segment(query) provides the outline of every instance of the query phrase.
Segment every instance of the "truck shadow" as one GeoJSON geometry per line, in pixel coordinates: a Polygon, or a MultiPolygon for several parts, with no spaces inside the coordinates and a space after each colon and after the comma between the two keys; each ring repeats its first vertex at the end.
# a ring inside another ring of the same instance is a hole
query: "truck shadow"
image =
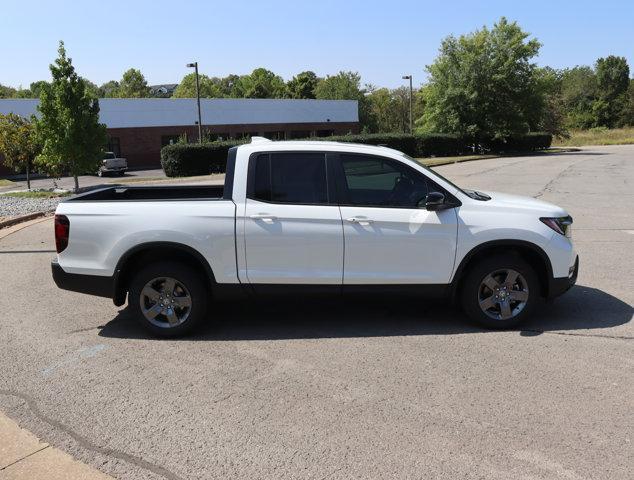
{"type": "MultiPolygon", "coordinates": [[[[457,334],[489,332],[469,323],[464,314],[447,302],[398,297],[372,299],[352,297],[337,299],[311,300],[278,300],[241,302],[213,305],[210,317],[210,322],[182,340],[193,341],[282,340],[291,339],[365,337],[457,334]]],[[[567,331],[611,328],[631,321],[634,310],[631,305],[598,289],[585,286],[576,286],[564,296],[552,302],[541,305],[532,318],[517,331],[526,336],[534,336],[550,331],[567,331]]],[[[115,338],[154,339],[132,317],[125,308],[111,321],[101,328],[99,336],[115,338]]]]}

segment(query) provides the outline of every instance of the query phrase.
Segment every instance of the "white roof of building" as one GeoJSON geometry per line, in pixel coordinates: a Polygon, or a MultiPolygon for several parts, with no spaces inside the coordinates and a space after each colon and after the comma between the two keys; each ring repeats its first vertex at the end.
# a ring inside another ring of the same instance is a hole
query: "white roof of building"
{"type": "MultiPolygon", "coordinates": [[[[201,99],[202,125],[229,125],[252,124],[351,122],[358,122],[358,105],[356,100],[306,100],[284,99],[226,99],[201,99]]],[[[99,100],[100,108],[100,121],[110,128],[158,127],[163,126],[191,126],[197,121],[197,110],[196,99],[151,98],[133,99],[106,98],[99,100]]],[[[33,114],[37,115],[38,99],[0,99],[0,113],[6,114],[12,112],[21,116],[28,117],[33,114]]]]}

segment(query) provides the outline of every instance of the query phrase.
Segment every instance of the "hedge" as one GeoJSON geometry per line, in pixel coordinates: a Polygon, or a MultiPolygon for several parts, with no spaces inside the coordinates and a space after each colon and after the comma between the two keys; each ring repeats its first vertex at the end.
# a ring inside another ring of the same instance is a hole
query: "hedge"
{"type": "MultiPolygon", "coordinates": [[[[477,153],[499,153],[529,151],[534,151],[549,148],[553,137],[546,133],[536,132],[495,139],[470,139],[450,134],[365,134],[310,138],[317,141],[332,141],[373,145],[381,145],[401,151],[413,157],[450,156],[477,153]]],[[[228,148],[246,143],[249,140],[235,140],[197,144],[182,144],[168,145],[161,150],[161,163],[167,177],[188,176],[224,172],[228,148]]]]}
{"type": "Polygon", "coordinates": [[[386,134],[364,134],[321,137],[314,137],[309,140],[367,144],[368,145],[381,145],[401,151],[412,156],[418,156],[417,136],[408,134],[388,133],[386,134]]]}
{"type": "Polygon", "coordinates": [[[511,136],[506,138],[491,139],[482,141],[481,145],[484,151],[497,153],[512,152],[533,151],[550,148],[552,140],[552,135],[541,132],[535,132],[522,135],[511,136]]]}
{"type": "Polygon", "coordinates": [[[247,142],[243,140],[237,141],[223,141],[199,144],[200,143],[184,144],[174,144],[163,147],[161,151],[161,164],[165,174],[169,177],[176,177],[198,175],[204,175],[212,173],[223,173],[226,168],[227,151],[232,147],[247,142]]]}

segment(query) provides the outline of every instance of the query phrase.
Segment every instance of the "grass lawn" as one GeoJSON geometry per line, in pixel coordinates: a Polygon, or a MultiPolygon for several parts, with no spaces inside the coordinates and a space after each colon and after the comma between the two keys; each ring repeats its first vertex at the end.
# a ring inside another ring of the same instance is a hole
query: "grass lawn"
{"type": "Polygon", "coordinates": [[[6,179],[0,179],[0,187],[6,187],[14,185],[14,182],[11,181],[6,179]]]}
{"type": "Polygon", "coordinates": [[[37,191],[22,191],[20,192],[15,192],[0,194],[0,196],[4,196],[22,198],[55,198],[69,196],[71,192],[59,192],[37,191]]]}
{"type": "Polygon", "coordinates": [[[588,130],[572,131],[569,139],[561,139],[557,138],[553,139],[553,145],[560,146],[574,146],[597,145],[611,145],[634,144],[634,127],[628,127],[630,128],[612,129],[597,128],[588,130]]]}

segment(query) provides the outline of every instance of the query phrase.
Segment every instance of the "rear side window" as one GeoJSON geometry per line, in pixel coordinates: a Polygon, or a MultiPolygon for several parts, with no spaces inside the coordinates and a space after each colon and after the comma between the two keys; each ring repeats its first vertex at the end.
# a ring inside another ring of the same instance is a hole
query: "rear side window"
{"type": "Polygon", "coordinates": [[[278,203],[307,204],[328,204],[328,192],[326,170],[326,160],[324,154],[316,153],[288,152],[290,153],[281,153],[263,154],[256,157],[255,162],[253,189],[251,197],[257,200],[278,203]]]}

